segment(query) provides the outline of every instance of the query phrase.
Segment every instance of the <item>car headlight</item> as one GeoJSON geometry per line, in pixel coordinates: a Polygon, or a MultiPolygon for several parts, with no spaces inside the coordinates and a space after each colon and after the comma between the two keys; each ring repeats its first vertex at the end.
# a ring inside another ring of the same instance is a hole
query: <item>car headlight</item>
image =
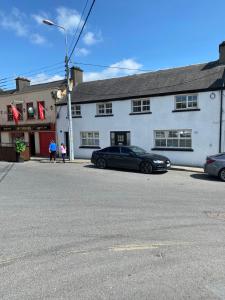
{"type": "Polygon", "coordinates": [[[161,160],[154,160],[152,161],[156,164],[163,164],[165,162],[161,160]]]}

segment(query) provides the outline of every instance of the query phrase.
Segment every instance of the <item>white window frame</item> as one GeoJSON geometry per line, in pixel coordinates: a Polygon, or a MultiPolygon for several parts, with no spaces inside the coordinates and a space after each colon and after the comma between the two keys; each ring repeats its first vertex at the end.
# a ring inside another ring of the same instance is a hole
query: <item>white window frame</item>
{"type": "Polygon", "coordinates": [[[169,130],[154,130],[154,147],[157,148],[166,148],[170,149],[171,148],[192,149],[192,130],[190,129],[173,129],[169,130]]]}
{"type": "Polygon", "coordinates": [[[198,94],[182,94],[180,95],[176,95],[175,98],[175,110],[191,110],[198,109],[198,94]],[[183,107],[177,108],[177,104],[179,103],[185,103],[185,107],[183,107]],[[193,103],[197,103],[196,104],[194,107],[193,103]],[[193,99],[194,96],[197,99],[193,99]],[[191,104],[192,102],[192,106],[191,104]]]}
{"type": "Polygon", "coordinates": [[[80,142],[81,146],[86,147],[99,147],[99,132],[97,131],[84,131],[80,132],[80,142]]]}
{"type": "Polygon", "coordinates": [[[71,111],[72,117],[76,117],[79,116],[80,118],[81,114],[81,105],[79,104],[72,104],[71,107],[71,111]]]}
{"type": "Polygon", "coordinates": [[[96,106],[96,115],[99,116],[103,115],[104,116],[108,115],[112,115],[112,102],[105,102],[101,103],[97,103],[96,106]]]}
{"type": "Polygon", "coordinates": [[[135,114],[147,113],[150,112],[151,107],[150,106],[150,100],[149,98],[145,98],[143,99],[133,99],[131,102],[131,112],[135,114]],[[135,107],[140,109],[139,111],[134,109],[135,107]],[[145,103],[147,100],[148,104],[145,103]],[[145,108],[148,107],[148,109],[145,108]]]}

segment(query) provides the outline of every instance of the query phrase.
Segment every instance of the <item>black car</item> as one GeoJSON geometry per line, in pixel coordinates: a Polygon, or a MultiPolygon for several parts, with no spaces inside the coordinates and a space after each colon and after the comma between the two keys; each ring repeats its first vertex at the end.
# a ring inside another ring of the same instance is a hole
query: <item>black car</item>
{"type": "Polygon", "coordinates": [[[93,152],[92,155],[91,162],[99,168],[103,169],[108,167],[129,169],[142,171],[140,172],[144,173],[151,173],[155,171],[167,171],[171,164],[169,159],[166,157],[161,155],[148,153],[140,147],[134,146],[113,146],[109,147],[93,152]]]}

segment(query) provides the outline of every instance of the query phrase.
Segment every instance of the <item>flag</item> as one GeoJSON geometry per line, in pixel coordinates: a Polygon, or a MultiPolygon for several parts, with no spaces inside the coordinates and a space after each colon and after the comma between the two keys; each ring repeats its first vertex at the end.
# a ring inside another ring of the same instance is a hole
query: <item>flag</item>
{"type": "Polygon", "coordinates": [[[14,120],[16,125],[18,124],[19,117],[20,113],[14,105],[11,105],[11,106],[13,117],[14,120]]]}
{"type": "Polygon", "coordinates": [[[41,103],[40,101],[38,104],[38,108],[39,118],[40,120],[44,120],[45,118],[44,111],[44,107],[41,103]]]}

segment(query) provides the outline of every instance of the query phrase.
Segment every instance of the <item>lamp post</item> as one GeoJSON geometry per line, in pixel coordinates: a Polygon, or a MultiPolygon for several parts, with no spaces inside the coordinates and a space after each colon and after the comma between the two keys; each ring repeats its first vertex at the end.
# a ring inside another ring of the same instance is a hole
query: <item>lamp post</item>
{"type": "Polygon", "coordinates": [[[65,66],[66,72],[67,92],[67,108],[68,112],[69,128],[69,157],[70,161],[74,160],[73,138],[72,116],[71,103],[71,97],[69,69],[68,50],[67,33],[65,28],[55,23],[50,20],[45,19],[43,22],[44,24],[52,26],[55,26],[62,29],[64,31],[65,37],[65,66]]]}

